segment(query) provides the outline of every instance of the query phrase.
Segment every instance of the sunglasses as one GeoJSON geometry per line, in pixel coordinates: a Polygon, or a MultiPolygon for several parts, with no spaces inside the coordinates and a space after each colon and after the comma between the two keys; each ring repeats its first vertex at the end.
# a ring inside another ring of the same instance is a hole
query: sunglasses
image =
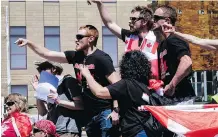
{"type": "Polygon", "coordinates": [[[144,19],[141,17],[138,18],[134,17],[130,17],[130,20],[133,22],[135,22],[141,19],[144,19]]]}
{"type": "Polygon", "coordinates": [[[154,16],[154,22],[156,22],[162,19],[169,18],[167,17],[155,15],[154,16]]]}
{"type": "Polygon", "coordinates": [[[33,133],[37,133],[43,131],[37,128],[33,128],[33,133]]]}
{"type": "Polygon", "coordinates": [[[82,34],[77,34],[76,37],[77,40],[80,40],[84,38],[84,37],[88,37],[90,36],[80,35],[82,34]]]}
{"type": "Polygon", "coordinates": [[[15,104],[16,103],[11,101],[9,102],[4,103],[8,106],[11,106],[15,104]]]}

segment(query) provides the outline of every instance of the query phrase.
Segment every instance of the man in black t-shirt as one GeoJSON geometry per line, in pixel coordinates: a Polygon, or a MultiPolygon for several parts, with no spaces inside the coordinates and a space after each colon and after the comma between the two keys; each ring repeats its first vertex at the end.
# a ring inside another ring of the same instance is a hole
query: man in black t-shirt
{"type": "MultiPolygon", "coordinates": [[[[116,111],[118,106],[117,101],[112,102],[112,100],[102,99],[95,97],[92,93],[89,88],[90,85],[87,85],[86,80],[82,76],[79,69],[79,65],[86,65],[90,70],[95,80],[99,82],[102,86],[106,86],[110,84],[110,83],[114,83],[120,80],[119,75],[115,71],[112,60],[109,55],[98,49],[96,47],[99,34],[97,29],[91,25],[86,25],[80,27],[77,33],[75,42],[76,44],[76,51],[69,51],[61,52],[51,51],[42,46],[38,46],[28,40],[20,38],[15,43],[19,46],[23,46],[28,45],[36,53],[42,57],[55,62],[66,63],[73,64],[76,76],[79,82],[82,87],[82,96],[84,104],[85,114],[84,120],[86,118],[88,123],[86,126],[87,135],[91,137],[103,137],[110,136],[109,133],[112,126],[112,122],[115,124],[119,123],[118,113],[114,111],[112,113],[111,110],[113,106],[116,111]],[[112,121],[111,121],[108,117],[112,117],[112,121]]],[[[77,104],[74,104],[76,108],[77,104]]]]}
{"type": "Polygon", "coordinates": [[[152,20],[153,12],[152,10],[145,6],[135,6],[131,11],[129,23],[130,30],[124,29],[116,24],[109,15],[109,13],[106,8],[102,2],[102,0],[88,0],[89,4],[91,4],[91,2],[96,3],[103,22],[108,29],[115,35],[124,42],[125,42],[125,52],[131,51],[134,50],[139,50],[145,53],[148,59],[151,63],[152,76],[155,78],[159,77],[158,76],[158,71],[157,50],[158,44],[156,41],[156,37],[154,33],[151,29],[152,29],[153,24],[152,20]]]}
{"type": "Polygon", "coordinates": [[[150,64],[144,53],[137,51],[132,51],[125,53],[121,61],[120,68],[120,72],[122,80],[121,80],[114,84],[107,86],[103,86],[98,83],[92,76],[89,70],[86,66],[81,66],[80,69],[82,74],[86,79],[89,86],[94,95],[99,98],[106,99],[114,99],[118,100],[120,110],[120,114],[121,118],[120,118],[122,137],[136,137],[140,136],[147,137],[148,130],[143,129],[147,126],[143,124],[145,124],[149,117],[149,112],[141,112],[137,110],[140,105],[146,105],[147,103],[143,98],[145,94],[149,94],[149,91],[147,87],[149,82],[147,81],[151,78],[150,64]]]}
{"type": "Polygon", "coordinates": [[[191,82],[189,78],[192,72],[192,63],[190,49],[188,43],[169,33],[164,33],[165,31],[164,25],[165,23],[172,24],[174,27],[177,18],[177,14],[175,9],[169,6],[161,6],[155,11],[154,16],[154,29],[158,30],[164,35],[165,39],[161,43],[158,49],[158,50],[160,77],[164,82],[165,86],[164,91],[166,96],[173,98],[178,102],[186,101],[192,98],[195,94],[194,90],[191,84],[191,82]]]}

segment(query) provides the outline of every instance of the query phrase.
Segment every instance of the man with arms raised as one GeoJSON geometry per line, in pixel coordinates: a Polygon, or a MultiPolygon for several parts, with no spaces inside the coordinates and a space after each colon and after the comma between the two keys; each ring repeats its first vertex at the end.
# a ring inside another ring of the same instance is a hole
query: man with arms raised
{"type": "Polygon", "coordinates": [[[87,135],[91,137],[106,137],[110,133],[108,133],[112,126],[111,120],[106,118],[110,115],[112,118],[113,122],[118,123],[118,115],[116,111],[111,114],[112,105],[116,110],[118,108],[116,100],[113,106],[112,104],[112,100],[100,99],[94,96],[90,90],[86,82],[85,78],[83,78],[80,72],[79,67],[80,64],[88,66],[91,73],[95,80],[103,86],[109,85],[110,83],[114,83],[120,80],[120,78],[115,71],[111,57],[107,54],[100,50],[96,48],[98,38],[99,34],[97,29],[91,25],[86,25],[80,27],[77,33],[75,41],[76,45],[76,51],[69,51],[61,52],[51,51],[47,49],[42,46],[37,46],[32,42],[28,40],[24,39],[18,39],[16,42],[18,46],[22,46],[27,45],[36,53],[45,59],[61,63],[66,63],[73,64],[77,79],[78,79],[82,87],[82,94],[87,122],[86,131],[87,129],[87,135]]]}
{"type": "Polygon", "coordinates": [[[113,21],[112,20],[106,8],[103,4],[101,0],[88,0],[88,3],[91,4],[91,2],[96,3],[101,17],[103,22],[108,29],[115,35],[124,42],[125,42],[125,51],[138,50],[140,50],[145,53],[147,57],[151,63],[151,69],[153,77],[157,78],[158,74],[157,55],[157,51],[158,43],[156,43],[156,37],[153,32],[154,31],[151,31],[153,25],[152,18],[153,14],[152,10],[144,6],[137,6],[132,9],[130,16],[129,24],[130,30],[128,30],[124,29],[119,26],[113,21]]]}

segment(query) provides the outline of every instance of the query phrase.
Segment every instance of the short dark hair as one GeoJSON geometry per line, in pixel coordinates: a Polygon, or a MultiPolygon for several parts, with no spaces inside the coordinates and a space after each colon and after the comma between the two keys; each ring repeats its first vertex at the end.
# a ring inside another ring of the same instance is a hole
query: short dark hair
{"type": "Polygon", "coordinates": [[[63,71],[63,68],[60,63],[58,63],[46,60],[47,61],[37,61],[36,60],[35,65],[39,67],[36,68],[40,74],[42,70],[43,71],[44,71],[48,69],[51,70],[56,70],[52,73],[55,75],[61,75],[63,71]]]}
{"type": "Polygon", "coordinates": [[[121,78],[123,79],[127,78],[131,78],[143,83],[145,83],[147,86],[149,82],[148,82],[151,77],[151,67],[150,63],[144,53],[140,51],[134,50],[135,51],[131,51],[127,52],[124,54],[120,63],[120,70],[121,78]]]}
{"type": "Polygon", "coordinates": [[[161,5],[157,7],[163,9],[165,16],[169,17],[173,26],[175,26],[175,22],[177,21],[177,14],[176,9],[170,6],[166,5],[161,5]]]}
{"type": "Polygon", "coordinates": [[[131,12],[131,13],[138,12],[140,13],[139,17],[140,17],[147,21],[147,24],[148,30],[152,30],[151,29],[153,25],[152,16],[153,18],[153,10],[145,6],[137,6],[133,8],[131,12]]]}

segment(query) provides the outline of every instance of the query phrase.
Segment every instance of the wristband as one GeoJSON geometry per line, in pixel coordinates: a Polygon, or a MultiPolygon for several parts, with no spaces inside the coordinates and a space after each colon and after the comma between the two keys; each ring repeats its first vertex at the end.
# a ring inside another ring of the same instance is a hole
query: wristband
{"type": "Polygon", "coordinates": [[[119,107],[114,107],[113,110],[114,111],[117,113],[119,113],[119,107]]]}

